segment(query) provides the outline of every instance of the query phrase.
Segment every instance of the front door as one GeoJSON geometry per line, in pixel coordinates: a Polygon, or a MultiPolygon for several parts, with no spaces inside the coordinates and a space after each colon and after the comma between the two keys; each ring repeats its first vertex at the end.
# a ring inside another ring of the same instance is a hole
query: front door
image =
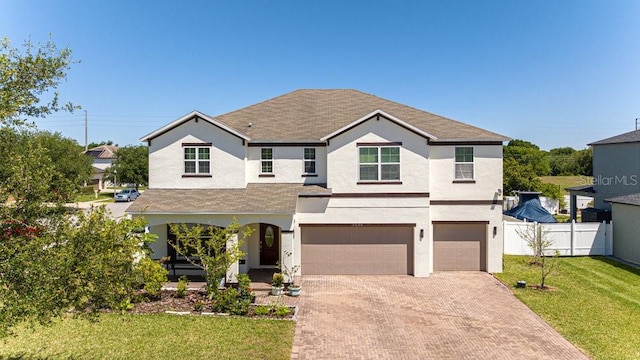
{"type": "Polygon", "coordinates": [[[268,224],[260,223],[260,265],[276,265],[279,259],[280,239],[279,228],[275,226],[268,224]]]}

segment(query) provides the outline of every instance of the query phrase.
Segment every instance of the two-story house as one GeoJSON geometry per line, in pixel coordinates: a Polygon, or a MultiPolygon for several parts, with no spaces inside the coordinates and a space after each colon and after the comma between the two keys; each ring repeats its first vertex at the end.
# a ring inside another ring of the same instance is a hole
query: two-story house
{"type": "MultiPolygon", "coordinates": [[[[575,199],[577,195],[591,196],[594,200],[594,208],[589,210],[593,213],[591,221],[599,221],[612,219],[614,224],[613,241],[613,254],[617,257],[640,264],[640,191],[640,129],[628,132],[588,144],[593,148],[593,183],[577,187],[568,188],[571,195],[571,216],[574,220],[577,215],[575,199]]],[[[583,210],[582,218],[585,222],[585,214],[583,210]]]]}
{"type": "Polygon", "coordinates": [[[355,90],[299,90],[216,117],[195,111],[141,138],[149,147],[149,188],[127,211],[132,214],[146,216],[152,232],[160,236],[153,248],[155,257],[170,255],[166,240],[172,237],[167,224],[180,223],[227,226],[234,216],[240,224],[256,230],[244,245],[245,258],[236,266],[238,271],[274,267],[277,261],[300,265],[300,274],[411,274],[425,277],[436,270],[474,270],[496,272],[502,271],[502,144],[508,137],[355,90]]]}
{"type": "Polygon", "coordinates": [[[93,162],[92,161],[93,172],[91,180],[86,184],[89,186],[94,186],[96,191],[104,190],[109,185],[113,185],[104,179],[105,171],[108,167],[112,165],[116,158],[117,146],[109,145],[101,145],[87,150],[85,154],[91,157],[93,162]]]}

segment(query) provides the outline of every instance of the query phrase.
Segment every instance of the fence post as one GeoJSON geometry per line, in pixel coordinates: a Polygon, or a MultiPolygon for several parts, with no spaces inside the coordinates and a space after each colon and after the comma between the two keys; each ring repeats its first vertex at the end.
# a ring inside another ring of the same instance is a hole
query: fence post
{"type": "Polygon", "coordinates": [[[613,238],[613,221],[611,220],[608,225],[607,230],[606,239],[608,247],[606,250],[605,255],[614,255],[613,238]]]}
{"type": "Polygon", "coordinates": [[[574,256],[575,248],[575,228],[576,220],[572,219],[571,221],[571,225],[570,230],[571,230],[570,237],[570,255],[573,256],[574,256]]]}

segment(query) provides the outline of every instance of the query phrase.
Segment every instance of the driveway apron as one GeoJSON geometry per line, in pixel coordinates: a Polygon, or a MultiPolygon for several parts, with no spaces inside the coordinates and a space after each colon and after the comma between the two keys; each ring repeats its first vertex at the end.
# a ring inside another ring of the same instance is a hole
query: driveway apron
{"type": "Polygon", "coordinates": [[[587,359],[587,357],[523,304],[504,286],[487,273],[477,272],[439,272],[426,279],[407,276],[302,276],[303,293],[300,299],[301,306],[291,355],[293,359],[587,359]]]}

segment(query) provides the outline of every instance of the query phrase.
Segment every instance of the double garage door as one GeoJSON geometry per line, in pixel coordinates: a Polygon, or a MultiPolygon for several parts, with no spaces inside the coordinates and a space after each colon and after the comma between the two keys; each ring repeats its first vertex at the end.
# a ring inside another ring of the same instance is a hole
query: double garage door
{"type": "Polygon", "coordinates": [[[414,225],[395,224],[389,225],[301,225],[301,272],[305,275],[323,274],[328,275],[368,274],[377,275],[413,274],[413,249],[414,225]]]}
{"type": "Polygon", "coordinates": [[[456,222],[446,223],[441,223],[433,222],[433,249],[434,271],[486,271],[486,248],[487,226],[487,222],[477,223],[460,223],[456,222]]]}

